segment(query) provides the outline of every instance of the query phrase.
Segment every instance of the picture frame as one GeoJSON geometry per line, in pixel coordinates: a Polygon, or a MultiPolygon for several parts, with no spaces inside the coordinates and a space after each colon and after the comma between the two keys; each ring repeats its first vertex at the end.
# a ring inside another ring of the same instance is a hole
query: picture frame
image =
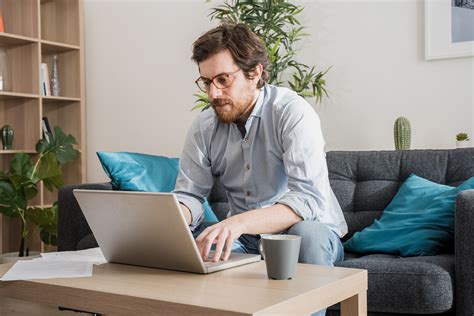
{"type": "Polygon", "coordinates": [[[474,6],[471,10],[474,0],[425,0],[425,59],[428,60],[474,56],[474,28],[472,28],[474,19],[474,6]]]}

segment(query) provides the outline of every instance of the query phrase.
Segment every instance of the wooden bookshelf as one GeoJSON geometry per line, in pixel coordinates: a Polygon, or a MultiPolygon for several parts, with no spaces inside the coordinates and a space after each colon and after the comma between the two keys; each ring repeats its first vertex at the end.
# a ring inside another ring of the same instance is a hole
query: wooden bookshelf
{"type": "MultiPolygon", "coordinates": [[[[60,126],[64,132],[72,134],[78,142],[77,148],[80,152],[80,156],[76,161],[64,166],[65,184],[82,183],[86,181],[85,97],[83,34],[83,15],[82,0],[0,0],[0,9],[3,15],[4,31],[0,36],[0,72],[3,76],[4,90],[0,92],[0,128],[6,124],[11,125],[15,133],[12,150],[4,150],[0,145],[0,170],[8,169],[10,161],[17,152],[24,152],[34,156],[37,155],[35,148],[37,142],[42,136],[42,117],[48,117],[51,127],[60,126]],[[41,63],[47,63],[51,78],[53,55],[58,55],[58,74],[60,85],[60,96],[43,96],[41,84],[41,63]]],[[[2,253],[18,250],[20,240],[19,221],[1,215],[0,220],[0,249],[2,253]]],[[[40,192],[34,200],[30,201],[30,205],[51,206],[57,199],[57,191],[50,192],[40,185],[40,192]]],[[[41,250],[41,243],[36,232],[33,236],[32,250],[41,250]]]]}

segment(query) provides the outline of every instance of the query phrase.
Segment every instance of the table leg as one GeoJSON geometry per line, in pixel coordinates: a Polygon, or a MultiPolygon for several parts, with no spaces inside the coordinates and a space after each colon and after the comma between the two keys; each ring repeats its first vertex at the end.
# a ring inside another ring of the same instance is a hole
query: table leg
{"type": "Polygon", "coordinates": [[[367,316],[367,291],[363,291],[358,294],[351,297],[341,302],[340,309],[341,307],[341,316],[367,316]]]}

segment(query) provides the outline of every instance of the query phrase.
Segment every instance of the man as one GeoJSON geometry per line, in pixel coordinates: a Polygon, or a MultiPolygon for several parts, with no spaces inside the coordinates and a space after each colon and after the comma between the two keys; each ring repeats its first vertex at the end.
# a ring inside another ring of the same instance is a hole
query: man
{"type": "Polygon", "coordinates": [[[213,261],[228,260],[231,251],[258,253],[259,234],[285,233],[300,235],[302,239],[299,262],[330,265],[343,259],[343,249],[339,238],[347,233],[347,227],[340,207],[330,187],[324,149],[324,141],[318,116],[306,101],[291,90],[266,84],[269,76],[269,66],[266,47],[245,24],[224,24],[203,34],[193,45],[193,60],[198,64],[200,76],[196,81],[199,88],[207,93],[212,109],[201,112],[188,132],[180,162],[180,168],[175,190],[185,218],[197,237],[196,242],[202,257],[207,260],[211,246],[215,244],[213,261]],[[227,219],[206,228],[202,223],[203,216],[202,201],[208,195],[213,184],[213,178],[218,176],[227,193],[230,209],[227,219]]]}

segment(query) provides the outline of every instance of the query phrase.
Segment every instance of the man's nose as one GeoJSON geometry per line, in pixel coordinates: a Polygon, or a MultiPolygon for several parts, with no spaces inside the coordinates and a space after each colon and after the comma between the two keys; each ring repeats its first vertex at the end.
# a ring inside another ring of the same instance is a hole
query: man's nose
{"type": "Polygon", "coordinates": [[[216,87],[214,83],[211,83],[209,87],[208,96],[209,99],[212,100],[222,95],[222,90],[217,88],[216,87]]]}

